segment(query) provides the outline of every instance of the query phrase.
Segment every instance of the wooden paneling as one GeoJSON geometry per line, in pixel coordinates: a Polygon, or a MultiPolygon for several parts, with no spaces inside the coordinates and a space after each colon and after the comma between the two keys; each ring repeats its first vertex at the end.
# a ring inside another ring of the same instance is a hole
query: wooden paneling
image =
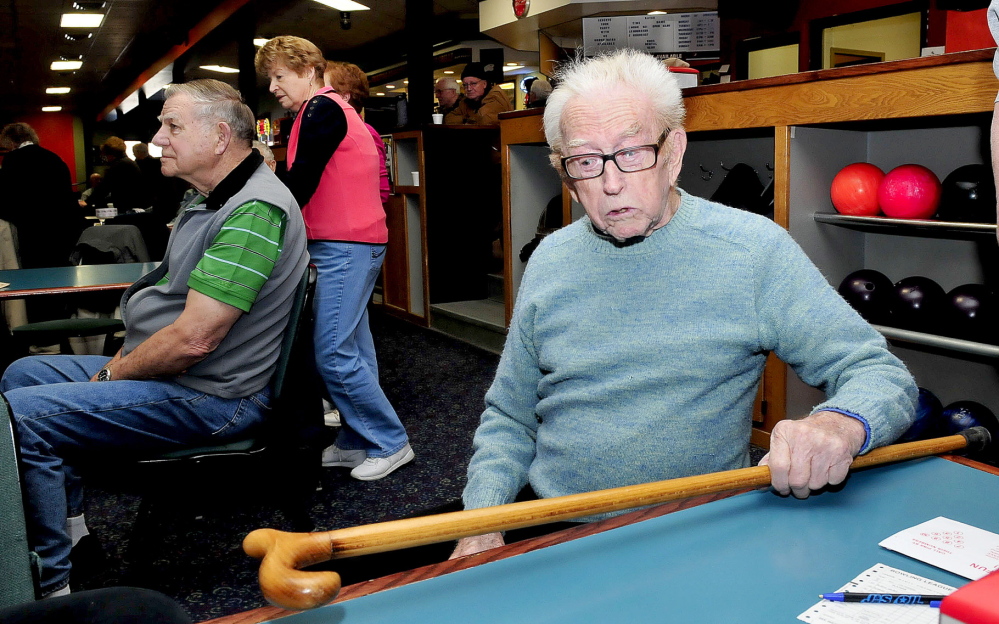
{"type": "Polygon", "coordinates": [[[993,110],[997,86],[990,64],[978,62],[944,66],[918,67],[896,72],[845,77],[790,84],[780,84],[754,89],[695,95],[686,98],[688,131],[799,125],[985,112],[993,110]]]}
{"type": "Polygon", "coordinates": [[[385,305],[403,310],[409,310],[409,270],[406,238],[407,234],[405,212],[405,200],[400,194],[390,196],[385,205],[389,237],[383,269],[383,296],[385,305]]]}

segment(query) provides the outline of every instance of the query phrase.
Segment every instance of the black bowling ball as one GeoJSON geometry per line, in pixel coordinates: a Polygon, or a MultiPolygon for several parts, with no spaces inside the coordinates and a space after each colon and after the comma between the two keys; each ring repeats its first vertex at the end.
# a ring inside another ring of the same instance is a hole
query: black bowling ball
{"type": "Polygon", "coordinates": [[[972,164],[959,167],[949,174],[942,183],[942,194],[936,218],[947,221],[990,223],[995,222],[996,212],[996,191],[993,173],[990,167],[982,164],[972,164]]]}
{"type": "Polygon", "coordinates": [[[839,286],[838,293],[865,319],[872,324],[888,324],[890,318],[894,287],[890,279],[882,273],[871,269],[861,269],[846,276],[839,286]]]}
{"type": "Polygon", "coordinates": [[[965,284],[952,289],[947,295],[947,306],[944,321],[942,334],[961,339],[986,343],[996,343],[996,318],[997,302],[995,294],[990,287],[980,284],[965,284]]]}
{"type": "Polygon", "coordinates": [[[990,409],[978,402],[967,400],[962,400],[949,404],[944,408],[941,417],[943,430],[940,435],[951,435],[959,433],[971,427],[979,426],[987,428],[994,442],[982,450],[968,456],[974,459],[994,464],[999,457],[999,447],[994,443],[999,437],[999,421],[990,409]]]}
{"type": "Polygon", "coordinates": [[[941,320],[946,307],[947,295],[943,288],[933,280],[922,276],[911,276],[901,280],[894,285],[891,322],[893,326],[914,331],[931,333],[938,332],[941,320]]]}

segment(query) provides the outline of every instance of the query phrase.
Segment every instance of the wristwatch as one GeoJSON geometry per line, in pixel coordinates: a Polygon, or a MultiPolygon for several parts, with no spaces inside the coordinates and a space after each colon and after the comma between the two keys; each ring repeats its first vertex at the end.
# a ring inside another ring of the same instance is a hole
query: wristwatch
{"type": "Polygon", "coordinates": [[[112,376],[110,368],[105,367],[99,371],[97,375],[96,380],[101,382],[108,381],[112,381],[112,376]]]}

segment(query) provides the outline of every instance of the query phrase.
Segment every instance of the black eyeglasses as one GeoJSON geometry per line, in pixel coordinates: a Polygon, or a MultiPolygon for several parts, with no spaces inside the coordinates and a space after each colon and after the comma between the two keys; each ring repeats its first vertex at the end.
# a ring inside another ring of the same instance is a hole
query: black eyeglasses
{"type": "Polygon", "coordinates": [[[624,148],[609,154],[596,153],[575,155],[561,158],[561,164],[568,177],[577,180],[596,178],[602,175],[607,161],[613,161],[620,171],[624,173],[636,172],[649,169],[657,165],[658,153],[670,131],[665,131],[655,144],[642,145],[624,148]]]}

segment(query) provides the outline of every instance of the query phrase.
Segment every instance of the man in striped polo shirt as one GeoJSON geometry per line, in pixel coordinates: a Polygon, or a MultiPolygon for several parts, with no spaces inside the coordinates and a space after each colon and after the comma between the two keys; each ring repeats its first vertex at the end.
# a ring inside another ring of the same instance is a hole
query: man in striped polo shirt
{"type": "Polygon", "coordinates": [[[234,88],[213,79],[169,86],[154,143],[162,148],[162,173],[188,181],[199,193],[184,208],[172,232],[162,264],[133,285],[122,297],[121,310],[126,326],[125,346],[111,359],[100,356],[34,356],[14,362],[0,381],[0,388],[14,413],[20,447],[30,545],[42,558],[41,595],[69,594],[70,549],[87,530],[82,521],[83,496],[77,467],[89,458],[114,454],[156,452],[222,442],[259,424],[269,411],[269,381],[274,371],[295,291],[308,262],[303,220],[293,196],[251,147],[255,117],[234,88]]]}

